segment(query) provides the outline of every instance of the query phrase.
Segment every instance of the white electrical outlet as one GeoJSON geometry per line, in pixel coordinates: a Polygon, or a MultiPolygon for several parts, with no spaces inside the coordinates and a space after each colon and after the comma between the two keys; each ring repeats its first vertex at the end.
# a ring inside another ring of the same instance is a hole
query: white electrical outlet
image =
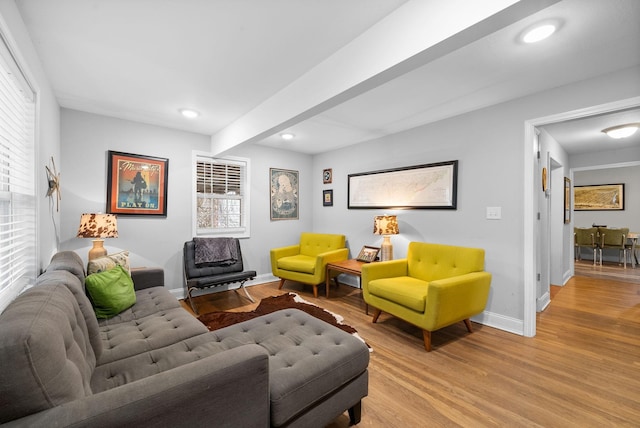
{"type": "Polygon", "coordinates": [[[486,210],[486,219],[493,220],[498,220],[502,218],[501,215],[501,207],[487,207],[486,210]]]}

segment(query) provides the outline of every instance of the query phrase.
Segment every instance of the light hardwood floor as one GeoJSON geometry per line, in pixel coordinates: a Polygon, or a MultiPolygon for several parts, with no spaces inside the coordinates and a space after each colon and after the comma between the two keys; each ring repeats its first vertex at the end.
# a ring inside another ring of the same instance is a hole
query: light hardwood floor
{"type": "MultiPolygon", "coordinates": [[[[348,286],[332,287],[330,298],[314,298],[310,287],[288,282],[282,291],[277,290],[277,282],[250,287],[251,294],[257,299],[290,291],[298,293],[305,299],[343,316],[373,348],[369,369],[369,395],[363,400],[362,427],[640,427],[640,275],[634,283],[593,277],[576,276],[557,292],[546,310],[537,316],[537,337],[527,338],[474,323],[474,333],[468,334],[462,322],[433,333],[433,352],[425,353],[420,329],[383,314],[376,325],[371,323],[371,316],[366,314],[360,290],[348,286]]],[[[213,310],[249,310],[256,306],[233,291],[204,295],[197,300],[202,312],[213,310]]],[[[331,424],[331,428],[348,427],[348,418],[346,413],[331,424]]]]}

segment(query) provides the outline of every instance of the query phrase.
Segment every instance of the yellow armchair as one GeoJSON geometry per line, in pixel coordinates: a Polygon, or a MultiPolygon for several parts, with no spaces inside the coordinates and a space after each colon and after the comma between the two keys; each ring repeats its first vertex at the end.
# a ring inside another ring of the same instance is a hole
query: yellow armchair
{"type": "Polygon", "coordinates": [[[423,330],[424,347],[427,351],[431,351],[431,332],[463,320],[468,330],[472,332],[469,318],[482,312],[485,308],[488,297],[491,279],[491,274],[484,271],[484,249],[479,249],[428,243],[410,242],[408,249],[407,258],[383,262],[366,264],[362,268],[362,282],[363,296],[366,303],[374,308],[373,323],[377,322],[378,318],[383,311],[417,326],[423,330]]]}
{"type": "Polygon", "coordinates": [[[285,280],[290,280],[313,286],[314,297],[318,297],[318,284],[325,282],[326,267],[327,263],[345,260],[347,259],[349,250],[345,246],[346,239],[344,235],[332,234],[326,234],[303,232],[299,244],[283,247],[270,249],[270,258],[273,275],[280,278],[279,289],[283,287],[285,280]]]}

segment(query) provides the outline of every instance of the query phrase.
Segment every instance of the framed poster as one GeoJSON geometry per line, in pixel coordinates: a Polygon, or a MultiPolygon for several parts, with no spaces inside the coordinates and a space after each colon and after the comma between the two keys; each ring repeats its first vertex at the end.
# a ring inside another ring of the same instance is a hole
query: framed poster
{"type": "Polygon", "coordinates": [[[270,190],[271,194],[270,201],[270,216],[271,220],[283,220],[298,219],[299,215],[299,183],[298,179],[299,175],[298,171],[286,170],[284,169],[270,168],[270,190]]]}
{"type": "Polygon", "coordinates": [[[456,209],[457,199],[457,170],[458,160],[369,172],[348,175],[348,209],[384,208],[393,209],[456,209]]]}
{"type": "Polygon", "coordinates": [[[571,221],[571,181],[568,177],[564,177],[564,223],[568,225],[571,221]]]}
{"type": "Polygon", "coordinates": [[[615,210],[624,210],[624,184],[609,184],[605,185],[594,185],[574,186],[574,208],[576,211],[615,210]]]}
{"type": "Polygon", "coordinates": [[[333,206],[333,192],[332,188],[327,190],[323,190],[323,206],[333,206]]]}
{"type": "Polygon", "coordinates": [[[369,263],[374,261],[377,259],[380,249],[379,247],[375,247],[364,245],[361,250],[357,257],[357,260],[369,263]]]}
{"type": "Polygon", "coordinates": [[[108,151],[107,203],[107,213],[122,215],[167,216],[167,197],[168,159],[113,151],[108,151]]]}

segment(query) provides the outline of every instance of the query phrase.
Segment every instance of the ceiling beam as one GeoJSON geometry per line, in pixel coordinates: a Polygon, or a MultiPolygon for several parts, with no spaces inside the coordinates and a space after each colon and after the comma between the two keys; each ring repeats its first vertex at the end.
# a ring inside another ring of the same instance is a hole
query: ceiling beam
{"type": "Polygon", "coordinates": [[[481,2],[464,0],[412,0],[399,8],[331,56],[252,110],[211,137],[211,149],[214,154],[221,154],[239,145],[259,141],[338,105],[365,92],[473,42],[551,5],[561,0],[494,0],[481,2]]]}

